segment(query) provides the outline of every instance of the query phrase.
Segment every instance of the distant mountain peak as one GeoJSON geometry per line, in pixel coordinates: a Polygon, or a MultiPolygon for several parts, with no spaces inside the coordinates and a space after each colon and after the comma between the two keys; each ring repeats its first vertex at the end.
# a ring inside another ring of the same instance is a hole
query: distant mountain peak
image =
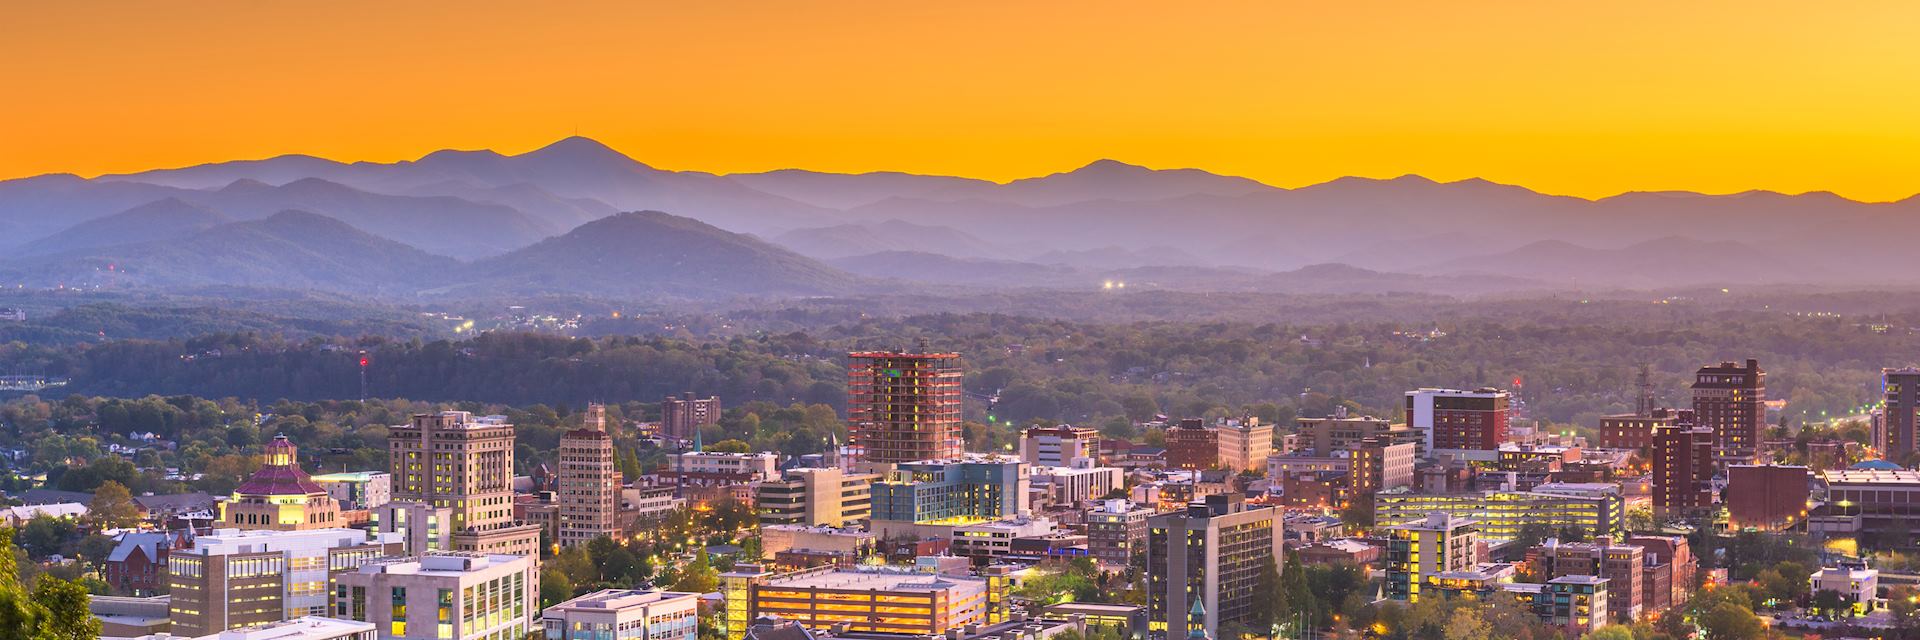
{"type": "Polygon", "coordinates": [[[522,154],[516,157],[551,158],[571,158],[608,161],[613,160],[638,164],[635,160],[605,144],[591,138],[576,135],[564,138],[532,151],[522,154]]]}
{"type": "Polygon", "coordinates": [[[1113,172],[1153,171],[1150,168],[1113,159],[1099,159],[1071,172],[1075,173],[1113,172]]]}

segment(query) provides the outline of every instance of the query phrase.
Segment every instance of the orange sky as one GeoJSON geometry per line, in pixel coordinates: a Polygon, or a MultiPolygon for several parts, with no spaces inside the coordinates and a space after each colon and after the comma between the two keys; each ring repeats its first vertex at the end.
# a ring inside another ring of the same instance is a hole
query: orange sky
{"type": "Polygon", "coordinates": [[[1894,199],[1920,190],[1920,4],[1908,2],[1207,2],[972,3],[736,1],[658,2],[100,2],[11,2],[0,8],[0,178],[66,170],[86,175],[298,152],[340,159],[397,160],[445,147],[525,151],[578,130],[658,167],[726,172],[795,167],[834,171],[899,170],[1007,179],[1064,170],[1104,156],[1156,167],[1194,166],[1292,187],[1347,175],[1386,177],[1415,172],[1443,180],[1478,176],[1553,193],[1597,196],[1635,189],[1833,191],[1861,199],[1894,199]]]}

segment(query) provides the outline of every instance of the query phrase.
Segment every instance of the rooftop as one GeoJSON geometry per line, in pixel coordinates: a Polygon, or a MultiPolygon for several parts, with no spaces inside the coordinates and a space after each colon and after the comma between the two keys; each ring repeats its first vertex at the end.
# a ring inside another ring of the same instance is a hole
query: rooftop
{"type": "Polygon", "coordinates": [[[766,584],[773,587],[823,589],[928,592],[945,590],[961,584],[979,583],[979,579],[963,577],[935,575],[925,573],[896,570],[832,570],[834,571],[802,572],[770,580],[766,584]]]}
{"type": "Polygon", "coordinates": [[[389,476],[388,472],[374,471],[359,471],[355,472],[342,472],[310,476],[315,482],[367,482],[379,477],[389,476]]]}
{"type": "Polygon", "coordinates": [[[580,609],[615,610],[683,598],[695,598],[698,594],[652,590],[608,589],[595,592],[566,601],[548,608],[549,611],[557,609],[580,609]]]}
{"type": "Polygon", "coordinates": [[[1920,484],[1920,471],[1905,470],[1863,469],[1826,470],[1823,474],[1823,479],[1829,483],[1872,484],[1920,484]]]}

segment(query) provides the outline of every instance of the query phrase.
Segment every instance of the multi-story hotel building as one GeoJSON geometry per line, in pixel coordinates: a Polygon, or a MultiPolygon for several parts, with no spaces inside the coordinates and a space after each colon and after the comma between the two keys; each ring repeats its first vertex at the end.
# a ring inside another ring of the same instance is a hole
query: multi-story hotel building
{"type": "Polygon", "coordinates": [[[1135,553],[1143,553],[1147,535],[1148,519],[1156,513],[1154,509],[1136,505],[1126,500],[1106,500],[1086,513],[1085,522],[1089,555],[1101,563],[1116,566],[1129,566],[1135,553]]]}
{"type": "Polygon", "coordinates": [[[607,589],[581,596],[547,608],[540,614],[546,640],[695,640],[698,623],[699,594],[651,590],[607,589]]]}
{"type": "Polygon", "coordinates": [[[1716,366],[1703,366],[1698,370],[1692,387],[1693,405],[1696,426],[1709,428],[1715,433],[1715,459],[1717,465],[1740,464],[1753,464],[1758,460],[1762,424],[1765,418],[1765,373],[1754,359],[1747,359],[1744,364],[1724,362],[1716,366]]]}
{"type": "Polygon", "coordinates": [[[1247,622],[1253,612],[1259,574],[1265,566],[1284,557],[1282,512],[1276,507],[1247,508],[1240,495],[1216,494],[1189,505],[1184,511],[1149,517],[1147,538],[1148,610],[1150,625],[1170,637],[1186,637],[1193,629],[1186,613],[1200,603],[1205,609],[1202,627],[1211,635],[1216,634],[1222,621],[1247,622]]]}
{"type": "Polygon", "coordinates": [[[622,528],[618,520],[620,484],[614,461],[612,438],[606,428],[604,405],[589,404],[583,427],[564,433],[559,442],[556,501],[556,541],[565,547],[584,544],[602,536],[617,536],[622,528]]]}
{"type": "Polygon", "coordinates": [[[1713,504],[1712,478],[1714,471],[1714,447],[1716,436],[1711,428],[1662,425],[1654,428],[1652,451],[1652,502],[1656,511],[1663,513],[1678,513],[1706,508],[1713,504]]]}
{"type": "Polygon", "coordinates": [[[403,552],[399,534],[375,534],[351,529],[314,529],[294,531],[220,529],[193,539],[190,546],[172,549],[168,555],[169,613],[172,634],[190,637],[214,634],[227,630],[255,626],[308,615],[327,615],[329,577],[374,560],[403,552]]]}
{"type": "Polygon", "coordinates": [[[1064,425],[1050,427],[1032,427],[1022,432],[1019,447],[1022,459],[1030,466],[1072,467],[1076,459],[1085,458],[1098,462],[1100,458],[1099,451],[1100,432],[1094,429],[1064,425]]]}
{"type": "Polygon", "coordinates": [[[919,353],[874,351],[849,353],[848,410],[851,442],[861,461],[868,464],[892,464],[958,457],[964,452],[961,428],[962,364],[958,353],[919,353]]]}
{"type": "Polygon", "coordinates": [[[702,427],[718,424],[723,412],[721,401],[717,396],[698,398],[691,392],[686,392],[678,397],[670,396],[664,399],[661,405],[661,433],[667,437],[684,440],[691,440],[702,427]]]}
{"type": "Polygon", "coordinates": [[[1418,602],[1423,587],[1435,576],[1444,573],[1471,570],[1478,561],[1476,522],[1467,518],[1436,512],[1416,519],[1386,527],[1388,537],[1386,554],[1385,591],[1387,598],[1407,602],[1418,602]]]}
{"type": "Polygon", "coordinates": [[[762,525],[795,525],[841,527],[855,526],[870,520],[872,516],[872,484],[880,478],[877,474],[859,473],[850,474],[836,468],[801,468],[786,470],[780,479],[762,482],[756,487],[754,503],[762,525]]]}
{"type": "Polygon", "coordinates": [[[1215,427],[1219,451],[1217,457],[1219,466],[1236,471],[1262,471],[1267,457],[1272,454],[1274,439],[1273,424],[1263,424],[1256,416],[1237,420],[1229,420],[1215,427]]]}
{"type": "Polygon", "coordinates": [[[1568,489],[1551,483],[1538,486],[1534,491],[1494,491],[1437,495],[1387,492],[1374,495],[1376,523],[1383,526],[1423,521],[1432,513],[1443,513],[1475,521],[1481,536],[1488,539],[1509,540],[1519,538],[1522,529],[1531,526],[1543,526],[1554,531],[1574,527],[1590,538],[1618,533],[1625,525],[1624,503],[1616,485],[1573,485],[1568,489]]]}
{"type": "Polygon", "coordinates": [[[1405,407],[1409,428],[1423,432],[1429,453],[1444,450],[1494,452],[1507,438],[1511,397],[1508,392],[1485,387],[1474,391],[1426,388],[1407,392],[1405,407]]]}
{"type": "Polygon", "coordinates": [[[501,416],[476,417],[465,411],[446,411],[438,413],[414,415],[410,424],[390,427],[389,443],[393,498],[450,509],[453,547],[459,551],[537,556],[540,526],[518,522],[513,517],[514,426],[501,416]]]}
{"type": "Polygon", "coordinates": [[[222,525],[241,529],[302,530],[336,528],[344,526],[339,505],[324,487],[314,481],[298,466],[297,449],[283,434],[275,437],[266,447],[262,466],[251,478],[236,489],[230,500],[220,504],[222,525]]]}
{"type": "Polygon", "coordinates": [[[537,559],[520,555],[456,553],[426,555],[418,558],[378,560],[336,576],[332,596],[333,616],[373,623],[385,640],[520,640],[537,627],[533,621],[539,612],[537,559]]]}

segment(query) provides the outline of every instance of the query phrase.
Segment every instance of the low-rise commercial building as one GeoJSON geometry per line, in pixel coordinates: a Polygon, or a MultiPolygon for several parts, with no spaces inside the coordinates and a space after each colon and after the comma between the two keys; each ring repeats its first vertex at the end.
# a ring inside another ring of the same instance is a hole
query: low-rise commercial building
{"type": "Polygon", "coordinates": [[[698,625],[699,594],[647,590],[607,589],[581,596],[547,608],[540,614],[546,640],[694,640],[698,625]]]}
{"type": "Polygon", "coordinates": [[[375,561],[335,576],[332,616],[372,622],[385,640],[516,640],[535,628],[534,619],[539,610],[537,560],[525,556],[501,554],[450,553],[425,555],[414,559],[392,559],[375,561]]]}

